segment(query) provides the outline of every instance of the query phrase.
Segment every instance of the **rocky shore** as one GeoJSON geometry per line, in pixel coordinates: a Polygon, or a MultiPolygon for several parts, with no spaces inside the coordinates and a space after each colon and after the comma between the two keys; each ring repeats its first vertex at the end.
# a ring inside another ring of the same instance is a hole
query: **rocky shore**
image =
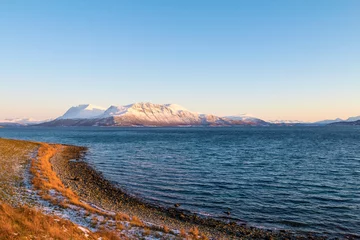
{"type": "Polygon", "coordinates": [[[183,229],[188,231],[195,226],[203,233],[211,239],[326,239],[323,237],[308,233],[294,233],[286,231],[276,231],[260,229],[240,224],[232,221],[226,222],[210,218],[206,218],[181,210],[175,206],[172,208],[165,208],[151,204],[130,195],[118,188],[108,181],[98,172],[81,159],[87,148],[71,146],[66,146],[61,149],[59,154],[57,154],[50,160],[54,170],[66,187],[68,187],[76,193],[85,201],[103,209],[114,212],[121,212],[133,216],[137,216],[144,221],[161,226],[165,225],[173,229],[183,229]]]}

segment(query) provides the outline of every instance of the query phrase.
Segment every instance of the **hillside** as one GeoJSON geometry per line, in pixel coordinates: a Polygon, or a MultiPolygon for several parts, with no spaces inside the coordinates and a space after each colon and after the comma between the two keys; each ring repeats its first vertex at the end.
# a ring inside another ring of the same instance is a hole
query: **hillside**
{"type": "Polygon", "coordinates": [[[356,126],[360,125],[360,120],[356,120],[358,121],[352,121],[348,122],[348,121],[337,122],[329,124],[329,126],[356,126]]]}
{"type": "Polygon", "coordinates": [[[268,125],[265,121],[255,118],[221,117],[210,114],[203,114],[192,112],[181,106],[176,104],[164,104],[142,103],[135,103],[130,105],[120,106],[111,106],[105,110],[99,107],[95,107],[89,104],[79,106],[70,108],[64,115],[52,121],[39,124],[39,126],[115,126],[122,127],[145,126],[158,127],[169,126],[167,127],[176,126],[231,126],[248,125],[253,126],[268,125]]]}

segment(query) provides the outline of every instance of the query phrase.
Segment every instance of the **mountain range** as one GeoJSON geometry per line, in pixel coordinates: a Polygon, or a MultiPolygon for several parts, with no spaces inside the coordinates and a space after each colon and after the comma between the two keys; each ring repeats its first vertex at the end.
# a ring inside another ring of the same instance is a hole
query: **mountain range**
{"type": "Polygon", "coordinates": [[[135,103],[130,105],[120,106],[111,106],[106,109],[89,104],[76,106],[71,108],[63,115],[55,120],[38,124],[41,126],[121,126],[125,127],[144,126],[223,126],[246,125],[268,125],[268,123],[260,119],[247,117],[221,117],[210,114],[204,114],[192,112],[177,104],[164,104],[142,103],[135,103]]]}
{"type": "Polygon", "coordinates": [[[66,111],[63,115],[53,120],[39,121],[32,119],[7,119],[0,122],[0,126],[26,126],[30,125],[41,126],[105,126],[131,127],[150,126],[156,127],[169,126],[260,126],[283,125],[287,126],[302,125],[337,125],[356,125],[352,123],[360,120],[360,116],[348,118],[346,121],[339,118],[332,120],[325,120],[312,123],[298,121],[288,120],[265,121],[255,117],[243,114],[234,116],[226,116],[222,117],[210,114],[204,114],[192,112],[181,106],[176,104],[156,104],[147,102],[145,103],[141,102],[122,106],[112,106],[105,108],[89,104],[85,104],[72,107],[66,111]]]}
{"type": "Polygon", "coordinates": [[[345,121],[335,122],[328,125],[337,126],[355,126],[360,125],[360,120],[356,120],[354,121],[345,121]]]}
{"type": "Polygon", "coordinates": [[[31,118],[15,118],[11,119],[8,119],[0,120],[0,126],[24,126],[40,124],[41,123],[50,121],[53,119],[43,120],[38,120],[31,118]]]}

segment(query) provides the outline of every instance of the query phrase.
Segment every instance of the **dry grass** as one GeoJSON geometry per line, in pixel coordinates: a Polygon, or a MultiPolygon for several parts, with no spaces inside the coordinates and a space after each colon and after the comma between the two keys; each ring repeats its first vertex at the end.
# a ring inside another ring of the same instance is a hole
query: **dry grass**
{"type": "Polygon", "coordinates": [[[185,231],[186,230],[181,229],[180,234],[181,237],[188,239],[193,239],[204,240],[208,240],[209,238],[203,233],[201,233],[197,227],[192,227],[188,233],[187,235],[185,231]]]}
{"type": "Polygon", "coordinates": [[[115,233],[104,228],[101,228],[97,233],[99,237],[100,235],[102,239],[111,240],[119,240],[123,239],[121,238],[115,233]]]}
{"type": "Polygon", "coordinates": [[[180,237],[186,238],[187,236],[187,234],[185,230],[183,229],[181,229],[180,232],[180,237]]]}
{"type": "Polygon", "coordinates": [[[146,227],[144,229],[144,233],[142,233],[146,236],[150,235],[151,231],[150,228],[146,227]]]}
{"type": "Polygon", "coordinates": [[[136,216],[133,216],[130,223],[132,226],[140,227],[144,227],[145,226],[143,222],[136,216]]]}
{"type": "Polygon", "coordinates": [[[63,207],[68,207],[68,204],[71,204],[81,207],[90,212],[104,215],[108,215],[92,207],[88,204],[81,202],[79,196],[70,189],[65,187],[60,179],[53,170],[50,161],[50,159],[64,146],[60,145],[52,145],[44,143],[40,143],[37,159],[33,159],[31,164],[30,171],[33,176],[32,183],[35,188],[39,191],[39,195],[45,200],[49,200],[49,197],[56,201],[56,197],[49,196],[49,190],[55,190],[68,200],[68,203],[65,204],[64,202],[57,204],[63,207]]]}
{"type": "Polygon", "coordinates": [[[130,216],[124,213],[117,213],[115,216],[115,220],[118,221],[129,221],[131,220],[130,216]]]}
{"type": "MultiPolygon", "coordinates": [[[[80,240],[85,239],[85,233],[79,229],[78,226],[69,221],[57,218],[53,216],[45,215],[40,212],[25,206],[17,208],[14,208],[6,204],[0,204],[0,239],[6,239],[10,240],[14,239],[28,239],[25,237],[35,236],[34,239],[46,239],[69,240],[67,239],[80,240]]],[[[93,233],[89,231],[87,240],[97,239],[101,236],[103,239],[112,240],[116,240],[121,239],[112,233],[105,231],[100,231],[97,233],[93,233]]]]}
{"type": "MultiPolygon", "coordinates": [[[[24,170],[24,166],[30,158],[29,153],[37,151],[37,157],[31,161],[30,170],[33,177],[32,184],[42,198],[50,202],[63,208],[67,208],[71,205],[75,205],[85,209],[84,216],[89,217],[93,214],[104,216],[109,215],[81,201],[78,195],[64,185],[53,169],[50,161],[55,155],[63,151],[66,146],[41,143],[37,143],[4,139],[0,139],[0,240],[10,239],[54,239],[71,239],[75,240],[80,239],[85,239],[85,234],[72,222],[44,214],[28,207],[14,207],[4,203],[9,202],[9,197],[16,202],[21,194],[17,193],[19,184],[23,181],[19,177],[24,170]]],[[[119,237],[120,232],[127,229],[123,222],[129,222],[131,226],[136,227],[143,228],[143,235],[146,236],[160,232],[172,234],[172,232],[166,225],[148,227],[136,216],[131,217],[124,213],[116,213],[113,225],[117,232],[111,231],[106,227],[109,219],[105,218],[101,223],[97,217],[92,217],[91,226],[97,228],[100,224],[102,226],[97,233],[88,232],[89,237],[87,239],[97,239],[101,236],[103,240],[110,240],[127,239],[127,236],[119,237]]],[[[187,233],[183,228],[180,232],[179,237],[190,239],[208,239],[205,235],[200,233],[198,229],[194,227],[187,233]]]]}
{"type": "Polygon", "coordinates": [[[162,229],[164,233],[169,233],[170,230],[169,227],[168,227],[164,225],[163,224],[162,229]]]}
{"type": "Polygon", "coordinates": [[[36,151],[38,144],[30,142],[21,141],[4,139],[0,139],[0,200],[13,204],[13,205],[17,203],[19,199],[26,200],[24,198],[25,194],[22,194],[19,186],[23,179],[22,178],[24,171],[24,167],[30,158],[30,154],[36,151]]]}
{"type": "Polygon", "coordinates": [[[121,223],[116,223],[116,229],[121,231],[126,229],[126,226],[121,223]]]}
{"type": "MultiPolygon", "coordinates": [[[[76,240],[85,239],[85,234],[79,229],[77,225],[69,221],[54,216],[46,215],[35,209],[27,206],[18,206],[19,202],[27,202],[26,194],[24,194],[24,189],[20,187],[23,180],[21,177],[24,173],[26,164],[29,162],[31,153],[35,153],[38,148],[38,157],[40,161],[33,160],[31,166],[31,171],[34,176],[33,183],[38,190],[43,199],[50,201],[65,208],[68,207],[69,200],[65,200],[59,201],[50,194],[49,189],[55,189],[63,195],[72,199],[72,204],[77,203],[82,206],[79,199],[70,189],[66,189],[60,180],[52,170],[49,160],[61,145],[53,145],[16,140],[0,139],[0,240],[35,239],[49,239],[66,240],[71,239],[76,240]]],[[[116,240],[121,239],[113,233],[103,230],[96,233],[88,232],[89,237],[86,239],[97,239],[100,237],[105,240],[116,240]]],[[[94,210],[90,207],[93,212],[94,210]]]]}
{"type": "Polygon", "coordinates": [[[200,232],[199,231],[197,227],[192,227],[189,232],[189,234],[196,238],[198,237],[200,232]]]}

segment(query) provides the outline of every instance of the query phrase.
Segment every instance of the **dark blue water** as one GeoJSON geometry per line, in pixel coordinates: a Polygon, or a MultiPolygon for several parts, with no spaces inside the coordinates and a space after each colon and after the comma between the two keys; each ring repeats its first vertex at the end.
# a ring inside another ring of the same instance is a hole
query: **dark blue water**
{"type": "Polygon", "coordinates": [[[275,228],[335,234],[360,234],[360,127],[246,127],[242,128],[134,128],[130,129],[108,128],[6,128],[0,129],[0,137],[26,139],[89,146],[87,160],[106,177],[131,193],[142,197],[148,201],[170,207],[175,203],[181,203],[182,208],[214,217],[226,217],[223,211],[230,211],[233,218],[241,220],[258,227],[275,228]]]}

